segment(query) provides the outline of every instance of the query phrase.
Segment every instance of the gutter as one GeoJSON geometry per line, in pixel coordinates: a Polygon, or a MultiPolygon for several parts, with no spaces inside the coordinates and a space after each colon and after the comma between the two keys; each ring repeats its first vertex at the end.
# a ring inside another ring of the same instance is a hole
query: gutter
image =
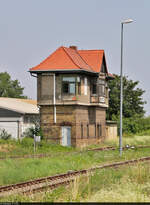
{"type": "Polygon", "coordinates": [[[32,74],[34,73],[30,72],[30,74],[32,77],[36,77],[37,79],[37,74],[36,76],[32,74]]]}
{"type": "Polygon", "coordinates": [[[53,76],[53,88],[54,86],[53,91],[53,96],[54,110],[54,123],[56,123],[56,97],[55,93],[56,89],[56,77],[54,73],[53,76]]]}
{"type": "Polygon", "coordinates": [[[55,70],[31,70],[27,71],[31,73],[30,74],[34,77],[37,77],[31,74],[36,73],[50,72],[48,73],[52,72],[55,73],[53,72],[58,73],[56,72],[61,73],[87,73],[95,75],[96,73],[98,76],[99,72],[90,71],[81,69],[57,69],[59,70],[53,69],[55,70]]]}
{"type": "Polygon", "coordinates": [[[11,111],[18,112],[16,113],[27,114],[23,111],[22,111],[12,108],[4,106],[1,106],[0,104],[0,108],[5,109],[11,111]]]}

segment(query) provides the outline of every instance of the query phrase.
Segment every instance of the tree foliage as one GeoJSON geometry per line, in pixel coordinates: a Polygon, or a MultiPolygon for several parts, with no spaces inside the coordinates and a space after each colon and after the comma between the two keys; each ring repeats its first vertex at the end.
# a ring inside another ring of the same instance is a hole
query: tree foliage
{"type": "Polygon", "coordinates": [[[4,72],[0,73],[0,97],[4,97],[17,98],[27,98],[27,97],[23,95],[23,92],[24,88],[20,86],[20,82],[17,80],[12,80],[10,76],[7,72],[4,72]]]}
{"type": "MultiPolygon", "coordinates": [[[[135,81],[131,80],[128,79],[128,76],[124,76],[123,79],[123,116],[124,118],[128,118],[136,116],[143,117],[145,112],[144,109],[144,104],[147,102],[143,101],[143,100],[142,96],[145,91],[139,88],[136,88],[137,84],[138,86],[139,81],[135,81]]],[[[120,76],[116,75],[114,75],[115,77],[116,78],[108,82],[108,85],[110,89],[109,98],[109,107],[107,113],[107,119],[112,120],[116,120],[119,118],[120,112],[120,76]]]]}

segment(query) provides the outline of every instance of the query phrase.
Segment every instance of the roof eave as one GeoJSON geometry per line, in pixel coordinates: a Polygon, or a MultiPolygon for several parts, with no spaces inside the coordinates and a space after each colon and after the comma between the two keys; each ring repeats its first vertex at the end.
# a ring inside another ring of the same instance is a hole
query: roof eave
{"type": "Polygon", "coordinates": [[[22,114],[27,114],[25,112],[12,108],[5,106],[7,107],[3,106],[0,106],[0,108],[4,109],[15,112],[22,114]]]}
{"type": "Polygon", "coordinates": [[[39,73],[46,72],[61,73],[86,73],[95,74],[99,74],[99,72],[96,72],[83,69],[57,69],[59,70],[53,69],[55,70],[30,70],[27,72],[34,73],[39,73]]]}
{"type": "Polygon", "coordinates": [[[111,80],[115,79],[115,77],[107,75],[109,76],[105,77],[109,80],[111,80]]]}
{"type": "Polygon", "coordinates": [[[18,113],[25,115],[26,114],[40,114],[37,112],[32,112],[34,111],[28,112],[24,111],[26,112],[12,108],[5,106],[0,106],[0,108],[4,109],[18,113]]]}

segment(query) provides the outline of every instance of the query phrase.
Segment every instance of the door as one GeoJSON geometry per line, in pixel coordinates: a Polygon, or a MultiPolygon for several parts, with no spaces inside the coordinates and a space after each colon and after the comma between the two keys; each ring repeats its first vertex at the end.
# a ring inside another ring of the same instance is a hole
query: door
{"type": "Polygon", "coordinates": [[[62,129],[62,143],[60,143],[64,146],[71,146],[71,127],[65,126],[63,126],[62,129]]]}

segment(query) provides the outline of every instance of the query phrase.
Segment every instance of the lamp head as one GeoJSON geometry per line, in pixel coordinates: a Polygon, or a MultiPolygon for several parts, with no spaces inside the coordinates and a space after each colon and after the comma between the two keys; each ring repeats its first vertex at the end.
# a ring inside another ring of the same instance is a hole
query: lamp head
{"type": "Polygon", "coordinates": [[[132,19],[129,19],[125,20],[122,22],[120,23],[125,24],[132,23],[134,21],[132,19]]]}

